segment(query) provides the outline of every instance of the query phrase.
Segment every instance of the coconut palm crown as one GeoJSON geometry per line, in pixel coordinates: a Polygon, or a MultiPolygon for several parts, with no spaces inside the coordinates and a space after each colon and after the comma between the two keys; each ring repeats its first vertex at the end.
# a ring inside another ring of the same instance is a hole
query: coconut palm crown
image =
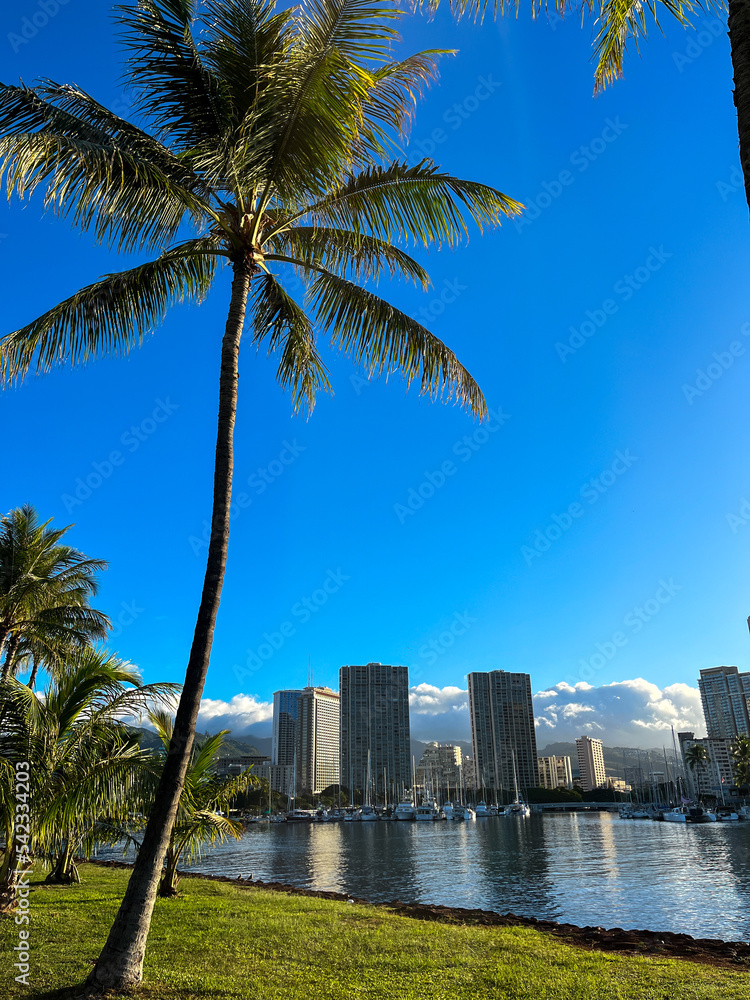
{"type": "Polygon", "coordinates": [[[66,362],[77,364],[102,354],[125,353],[142,340],[176,300],[204,300],[222,263],[230,263],[249,305],[255,340],[277,356],[279,382],[293,392],[295,405],[313,406],[317,390],[330,388],[315,335],[325,330],[333,344],[375,374],[399,369],[409,381],[417,377],[423,391],[452,393],[477,415],[485,411],[478,386],[452,353],[423,327],[363,286],[386,273],[428,287],[425,269],[394,242],[455,246],[466,233],[466,220],[493,225],[519,207],[495,189],[442,174],[433,163],[384,162],[408,124],[417,97],[435,74],[438,51],[424,52],[398,62],[389,61],[398,12],[391,4],[352,0],[315,0],[301,8],[276,11],[274,0],[210,0],[201,6],[205,22],[195,27],[195,0],[145,0],[119,9],[129,53],[125,79],[136,95],[135,114],[144,129],[115,115],[78,88],[45,80],[35,86],[0,87],[0,161],[8,194],[24,198],[43,185],[46,206],[122,251],[161,250],[157,258],[94,282],[0,342],[2,372],[7,381],[66,362]],[[280,279],[289,264],[306,285],[303,303],[296,301],[280,279]]]}
{"type": "Polygon", "coordinates": [[[133,123],[115,115],[79,88],[44,80],[34,87],[0,86],[0,171],[9,195],[24,198],[42,187],[46,206],[117,250],[151,255],[153,259],[96,281],[0,341],[0,374],[7,382],[66,363],[79,365],[103,354],[123,354],[141,342],[175,301],[203,301],[222,264],[232,269],[231,299],[221,348],[213,507],[206,571],[186,675],[161,780],[128,888],[104,949],[89,978],[89,991],[136,986],[141,979],[147,937],[160,875],[185,780],[209,661],[227,559],[240,343],[247,315],[256,344],[278,357],[278,380],[293,395],[294,405],[312,407],[318,391],[330,388],[318,341],[321,335],[373,374],[398,372],[428,395],[452,398],[480,417],[487,409],[479,386],[444,343],[366,286],[384,276],[405,278],[426,288],[429,278],[403,246],[457,246],[471,223],[493,226],[521,207],[496,189],[441,172],[430,160],[414,165],[393,157],[423,88],[436,76],[437,50],[392,62],[399,9],[387,0],[314,0],[287,10],[270,0],[144,0],[117,8],[128,51],[126,80],[136,97],[133,123]],[[302,281],[305,296],[298,302],[283,279],[291,272],[302,281]]]}
{"type": "Polygon", "coordinates": [[[0,516],[0,677],[4,680],[23,669],[33,660],[33,675],[41,663],[52,669],[68,651],[106,637],[111,622],[104,614],[90,607],[90,598],[98,592],[97,572],[106,568],[106,561],[92,559],[61,541],[70,526],[58,529],[50,528],[50,520],[41,523],[34,507],[25,505],[0,516]]]}

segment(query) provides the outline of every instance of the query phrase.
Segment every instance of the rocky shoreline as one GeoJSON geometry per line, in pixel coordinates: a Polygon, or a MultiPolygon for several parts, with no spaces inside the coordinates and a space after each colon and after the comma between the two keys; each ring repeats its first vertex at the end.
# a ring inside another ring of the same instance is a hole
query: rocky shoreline
{"type": "MultiPolygon", "coordinates": [[[[395,901],[380,903],[331,891],[305,889],[284,883],[221,876],[180,870],[179,877],[187,879],[203,879],[227,883],[243,889],[257,889],[372,906],[409,918],[464,925],[527,927],[557,936],[570,944],[587,949],[638,956],[680,959],[733,969],[750,969],[750,942],[729,942],[718,939],[694,938],[687,934],[630,929],[583,926],[487,910],[395,901]]],[[[80,858],[76,862],[96,864],[104,867],[133,868],[131,863],[80,858]]]]}

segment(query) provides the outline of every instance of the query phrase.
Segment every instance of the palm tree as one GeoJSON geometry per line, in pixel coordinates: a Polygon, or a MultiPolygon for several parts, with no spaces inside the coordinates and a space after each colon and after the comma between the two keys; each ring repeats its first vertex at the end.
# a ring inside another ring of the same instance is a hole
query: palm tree
{"type": "Polygon", "coordinates": [[[162,251],[157,258],[99,280],[0,341],[0,369],[8,382],[64,362],[82,363],[105,353],[124,354],[143,339],[176,300],[203,301],[221,264],[230,266],[231,298],[221,351],[212,525],[203,590],[185,680],[160,788],[121,909],[90,979],[91,988],[124,988],[139,983],[158,881],[185,778],[207,669],[227,556],[240,338],[249,313],[254,342],[279,358],[277,378],[293,395],[295,408],[313,406],[317,391],[330,388],[317,334],[375,374],[400,372],[429,396],[452,397],[478,417],[487,411],[480,388],[452,352],[426,329],[365,286],[388,274],[428,286],[424,268],[395,243],[456,246],[467,232],[467,222],[492,226],[521,207],[497,190],[443,173],[429,160],[414,166],[388,159],[407,127],[417,98],[435,74],[438,52],[424,52],[397,62],[390,61],[399,9],[388,0],[312,0],[303,7],[278,10],[276,0],[141,0],[118,9],[129,49],[126,79],[137,95],[135,109],[143,129],[113,114],[80,89],[51,82],[0,88],[0,157],[9,193],[24,197],[46,184],[45,204],[120,250],[162,251]],[[283,286],[291,269],[306,287],[302,305],[283,286]]]}
{"type": "MultiPolygon", "coordinates": [[[[686,28],[692,28],[691,15],[708,10],[727,20],[734,80],[733,98],[737,114],[740,160],[743,172],[747,202],[750,207],[750,2],[746,0],[657,0],[645,3],[640,0],[549,0],[531,0],[530,9],[533,18],[552,8],[560,15],[570,12],[580,13],[582,20],[589,14],[598,28],[593,42],[595,64],[595,93],[601,92],[610,84],[623,77],[627,45],[630,41],[639,51],[639,41],[647,37],[648,29],[646,10],[651,15],[654,25],[660,29],[659,11],[667,12],[686,28]]],[[[450,9],[458,16],[467,14],[481,20],[491,5],[496,16],[514,8],[518,14],[520,0],[449,0],[450,9]]],[[[434,11],[440,5],[440,0],[411,0],[412,7],[434,11]]]]}
{"type": "Polygon", "coordinates": [[[685,750],[684,759],[690,770],[692,778],[696,767],[699,769],[699,774],[703,774],[706,767],[710,762],[710,758],[706,747],[700,743],[693,743],[685,750]]]}
{"type": "Polygon", "coordinates": [[[735,740],[732,748],[733,766],[736,783],[739,788],[746,789],[750,786],[750,737],[743,735],[739,735],[735,740]]]}
{"type": "MultiPolygon", "coordinates": [[[[182,859],[189,861],[200,855],[207,845],[214,845],[232,837],[240,839],[244,831],[243,825],[223,815],[221,810],[227,810],[239,794],[258,781],[251,773],[251,767],[227,780],[220,780],[212,770],[229,731],[225,730],[204,740],[199,747],[194,745],[176,820],[171,832],[170,840],[165,859],[164,873],[159,886],[159,896],[166,897],[176,896],[177,866],[182,859]]],[[[173,721],[166,712],[150,712],[148,716],[163,744],[165,759],[168,752],[173,730],[173,721]]]]}
{"type": "Polygon", "coordinates": [[[140,749],[137,738],[120,722],[121,717],[145,711],[156,701],[175,696],[176,684],[142,684],[137,670],[107,652],[88,648],[75,652],[42,696],[12,678],[0,685],[0,702],[3,718],[0,728],[0,759],[9,766],[7,775],[0,769],[0,785],[9,791],[0,798],[0,823],[6,834],[6,847],[0,867],[0,891],[9,889],[14,867],[14,826],[17,801],[27,804],[31,854],[53,860],[49,881],[66,882],[79,880],[72,857],[81,850],[89,850],[96,842],[118,840],[128,813],[145,803],[139,793],[144,772],[153,765],[152,754],[140,749]],[[29,788],[19,800],[13,784],[6,782],[20,761],[29,763],[29,788]]]}
{"type": "Polygon", "coordinates": [[[110,626],[109,618],[89,606],[89,599],[98,591],[97,572],[107,567],[104,561],[90,559],[77,550],[59,541],[71,526],[54,530],[49,527],[51,519],[41,524],[36,509],[29,505],[14,509],[0,518],[0,656],[3,660],[0,680],[5,680],[33,659],[35,665],[52,660],[73,645],[82,646],[94,639],[104,639],[110,626]]]}

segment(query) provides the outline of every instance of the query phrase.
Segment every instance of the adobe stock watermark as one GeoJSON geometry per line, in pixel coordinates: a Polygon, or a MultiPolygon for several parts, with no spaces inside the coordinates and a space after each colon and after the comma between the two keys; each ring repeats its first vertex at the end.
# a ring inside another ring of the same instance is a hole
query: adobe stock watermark
{"type": "Polygon", "coordinates": [[[725,203],[730,197],[740,191],[744,191],[745,186],[744,181],[744,176],[739,166],[735,164],[730,168],[729,181],[724,181],[720,180],[716,182],[716,187],[719,194],[725,203]]]}
{"type": "Polygon", "coordinates": [[[712,45],[716,39],[727,34],[727,26],[720,19],[712,18],[701,22],[703,26],[698,31],[691,35],[683,51],[672,53],[673,62],[680,73],[684,72],[685,67],[692,64],[702,55],[704,51],[712,45]]]}
{"type": "Polygon", "coordinates": [[[743,497],[740,502],[739,513],[728,512],[725,516],[728,524],[734,535],[742,528],[746,526],[750,523],[750,500],[743,497]]]}
{"type": "Polygon", "coordinates": [[[329,569],[323,583],[308,596],[304,596],[291,607],[289,614],[289,618],[281,622],[275,631],[262,633],[262,641],[258,646],[247,649],[245,665],[234,664],[232,668],[237,681],[241,681],[251,676],[266,663],[283,647],[287,640],[296,634],[299,627],[308,623],[328,602],[331,596],[335,595],[350,578],[339,568],[335,571],[329,569]]]}
{"type": "MultiPolygon", "coordinates": [[[[392,507],[401,525],[423,507],[426,501],[430,500],[458,471],[460,467],[451,459],[445,459],[435,471],[425,471],[423,480],[415,487],[410,487],[404,503],[395,503],[392,507]]],[[[502,408],[495,410],[489,408],[489,419],[486,425],[481,425],[471,434],[465,435],[452,445],[452,454],[466,464],[503,426],[510,419],[510,415],[503,413],[502,408]]]]}
{"type": "MultiPolygon", "coordinates": [[[[426,661],[427,666],[432,666],[438,661],[439,657],[454,645],[457,638],[465,634],[477,620],[469,615],[468,611],[454,612],[450,624],[435,637],[431,638],[428,642],[419,647],[419,656],[426,661]]],[[[413,674],[412,679],[422,673],[416,670],[413,674]]]]}
{"type": "MultiPolygon", "coordinates": [[[[574,522],[584,516],[587,509],[581,501],[574,501],[560,514],[556,513],[551,515],[550,523],[542,529],[537,530],[530,545],[523,545],[520,550],[528,567],[545,553],[572,527],[574,522]]],[[[599,500],[637,460],[637,456],[632,455],[629,448],[624,451],[618,450],[611,465],[597,476],[592,478],[582,485],[578,495],[592,507],[599,500]]]]}
{"type": "Polygon", "coordinates": [[[20,761],[15,766],[15,805],[13,821],[13,840],[16,867],[12,872],[17,911],[13,920],[18,928],[18,942],[12,948],[14,961],[13,968],[18,971],[15,981],[29,987],[31,939],[28,927],[30,923],[29,879],[32,869],[30,850],[30,769],[28,761],[20,761]]]}
{"type": "MultiPolygon", "coordinates": [[[[521,198],[520,200],[526,207],[524,213],[513,220],[517,231],[522,232],[525,227],[530,225],[561,196],[565,188],[569,187],[576,181],[576,175],[570,169],[563,169],[552,180],[543,182],[540,190],[534,198],[521,198]]],[[[614,120],[607,118],[600,134],[579,147],[569,156],[569,164],[577,169],[578,174],[582,173],[605,153],[611,144],[628,128],[627,124],[621,122],[618,115],[614,120]]]]}
{"type": "Polygon", "coordinates": [[[645,625],[652,621],[666,605],[670,603],[682,587],[670,577],[669,580],[661,579],[653,595],[640,605],[634,607],[624,617],[621,628],[614,632],[611,637],[603,642],[596,643],[596,652],[587,658],[581,658],[579,662],[581,666],[577,677],[567,676],[566,681],[573,686],[580,681],[590,681],[598,672],[615,658],[618,652],[626,646],[632,637],[642,631],[645,625]]]}
{"type": "Polygon", "coordinates": [[[407,163],[413,167],[424,159],[433,157],[437,147],[445,143],[453,132],[459,130],[466,121],[502,86],[491,74],[476,77],[476,85],[473,91],[467,95],[459,102],[455,102],[443,112],[442,121],[446,128],[436,127],[427,138],[410,141],[407,147],[407,163]]]}
{"type": "Polygon", "coordinates": [[[565,364],[569,357],[573,355],[608,322],[609,318],[618,312],[621,304],[628,302],[673,255],[660,245],[658,249],[652,245],[643,264],[635,268],[633,272],[624,275],[613,285],[613,293],[618,299],[607,297],[599,307],[585,312],[586,319],[577,326],[569,326],[570,335],[566,342],[555,342],[555,349],[561,361],[565,364]]]}
{"type": "Polygon", "coordinates": [[[112,617],[112,627],[109,634],[109,638],[117,638],[143,614],[146,609],[138,606],[135,600],[127,602],[123,601],[116,615],[112,617]]]}
{"type": "MultiPolygon", "coordinates": [[[[91,465],[91,471],[76,479],[72,492],[61,494],[61,500],[68,513],[80,506],[114,474],[115,470],[125,464],[128,455],[119,450],[113,450],[101,461],[94,461],[91,465]]],[[[165,400],[157,399],[155,408],[136,425],[133,425],[121,435],[119,441],[128,454],[134,454],[180,406],[168,398],[165,400]]]]}
{"type": "MultiPolygon", "coordinates": [[[[265,467],[259,467],[247,478],[246,483],[257,497],[261,496],[275,483],[306,449],[295,437],[291,442],[287,440],[282,441],[282,447],[276,456],[265,467]]],[[[207,551],[212,535],[211,521],[203,520],[201,533],[188,536],[187,540],[195,556],[199,556],[203,551],[207,551]]],[[[252,505],[254,498],[244,491],[233,495],[230,511],[230,524],[235,524],[241,513],[252,505]]]]}
{"type": "MultiPolygon", "coordinates": [[[[724,351],[714,352],[712,356],[712,361],[702,369],[696,370],[695,384],[682,384],[682,391],[689,405],[693,404],[694,400],[703,396],[734,364],[737,358],[742,357],[746,352],[746,347],[740,340],[733,340],[724,351]]],[[[744,337],[750,337],[750,322],[743,324],[739,333],[744,337]]]]}
{"type": "Polygon", "coordinates": [[[18,53],[23,47],[36,38],[39,34],[70,0],[37,0],[33,12],[21,18],[17,32],[11,32],[7,34],[7,39],[14,53],[18,53]]]}

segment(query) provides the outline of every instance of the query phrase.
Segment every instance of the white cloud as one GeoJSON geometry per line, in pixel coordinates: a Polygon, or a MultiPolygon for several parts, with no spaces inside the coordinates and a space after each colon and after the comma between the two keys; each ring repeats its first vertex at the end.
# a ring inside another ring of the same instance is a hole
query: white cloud
{"type": "Polygon", "coordinates": [[[534,695],[538,742],[547,742],[569,742],[583,733],[597,733],[610,746],[652,747],[671,742],[671,731],[691,730],[701,735],[705,728],[698,689],[683,683],[672,684],[663,688],[642,678],[635,678],[594,687],[584,682],[572,686],[564,682],[534,695]]]}
{"type": "Polygon", "coordinates": [[[223,729],[230,729],[235,737],[242,736],[250,728],[269,723],[273,716],[273,704],[260,701],[253,695],[237,694],[228,702],[218,699],[202,699],[198,720],[198,731],[216,732],[223,729]]]}
{"type": "Polygon", "coordinates": [[[468,691],[452,686],[448,686],[441,688],[423,683],[410,689],[409,701],[411,713],[436,715],[451,711],[466,711],[468,707],[468,691]]]}
{"type": "Polygon", "coordinates": [[[562,715],[564,719],[573,718],[583,713],[596,711],[593,706],[576,703],[569,703],[563,707],[562,715]]]}

